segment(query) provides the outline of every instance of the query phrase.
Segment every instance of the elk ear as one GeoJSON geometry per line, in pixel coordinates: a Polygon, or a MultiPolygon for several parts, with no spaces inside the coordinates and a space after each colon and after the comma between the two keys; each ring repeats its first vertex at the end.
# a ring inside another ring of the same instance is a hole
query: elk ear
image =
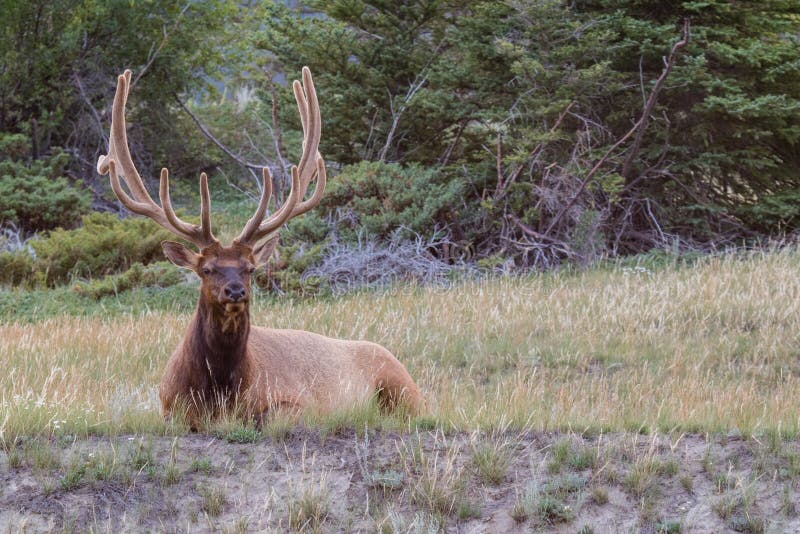
{"type": "Polygon", "coordinates": [[[200,256],[179,243],[171,241],[162,241],[161,245],[165,256],[174,264],[180,267],[192,269],[196,269],[197,267],[200,256]]]}
{"type": "Polygon", "coordinates": [[[273,254],[277,245],[279,238],[277,236],[257,246],[253,251],[253,255],[256,267],[260,267],[267,264],[267,262],[273,254]]]}

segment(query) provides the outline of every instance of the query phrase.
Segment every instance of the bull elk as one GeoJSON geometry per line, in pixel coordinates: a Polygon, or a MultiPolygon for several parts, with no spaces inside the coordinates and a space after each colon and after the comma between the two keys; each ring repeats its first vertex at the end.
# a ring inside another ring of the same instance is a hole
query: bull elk
{"type": "Polygon", "coordinates": [[[272,191],[270,171],[263,167],[263,189],[257,209],[230,246],[223,246],[212,234],[210,222],[210,198],[206,173],[200,174],[201,221],[199,226],[182,221],[175,213],[170,199],[168,169],[160,170],[160,206],[151,199],[132,160],[126,137],[125,106],[130,86],[131,70],[119,76],[113,106],[108,155],[99,157],[97,168],[101,175],[108,173],[114,194],[131,212],[149,217],[159,225],[199,248],[198,254],[178,242],[164,241],[161,245],[166,256],[173,264],[192,270],[202,280],[197,307],[186,334],[167,363],[159,391],[163,415],[168,418],[178,409],[185,410],[188,421],[195,429],[201,417],[217,413],[222,403],[244,407],[244,416],[260,421],[275,407],[298,411],[313,407],[322,413],[376,396],[382,407],[391,410],[402,404],[411,414],[417,412],[421,401],[420,392],[404,366],[386,348],[370,342],[333,339],[305,331],[262,328],[250,325],[249,306],[252,273],[265,264],[274,251],[280,226],[319,204],[327,181],[324,162],[318,151],[321,134],[321,117],[311,73],[305,66],[302,72],[303,83],[292,83],[303,127],[302,155],[298,165],[291,168],[291,191],[281,207],[265,218],[272,191]],[[316,176],[314,193],[306,199],[307,189],[316,176]],[[121,186],[121,177],[129,192],[121,186]]]}

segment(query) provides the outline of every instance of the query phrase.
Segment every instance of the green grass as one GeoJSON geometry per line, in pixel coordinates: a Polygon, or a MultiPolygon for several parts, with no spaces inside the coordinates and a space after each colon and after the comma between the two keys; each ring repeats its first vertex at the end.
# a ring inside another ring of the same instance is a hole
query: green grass
{"type": "Polygon", "coordinates": [[[517,496],[517,500],[510,512],[511,517],[518,523],[522,523],[530,519],[538,526],[552,525],[571,522],[575,516],[574,507],[577,496],[587,484],[587,479],[573,474],[569,475],[556,477],[542,486],[532,482],[517,496]]]}
{"type": "Polygon", "coordinates": [[[319,530],[329,515],[330,498],[323,486],[323,482],[320,482],[320,487],[314,487],[310,486],[306,488],[298,495],[289,497],[287,501],[288,522],[290,527],[296,531],[310,531],[315,532],[319,530]]]}
{"type": "Polygon", "coordinates": [[[215,425],[212,432],[214,436],[225,440],[230,443],[237,443],[241,444],[250,443],[255,443],[262,439],[262,435],[260,431],[252,426],[248,426],[237,420],[223,421],[223,423],[215,425]]]}
{"type": "Polygon", "coordinates": [[[98,299],[77,293],[68,286],[47,290],[43,289],[31,290],[0,290],[0,324],[17,323],[32,323],[50,318],[63,317],[91,317],[95,316],[112,317],[128,314],[137,314],[150,310],[170,311],[176,313],[190,313],[194,309],[197,299],[197,285],[186,284],[162,288],[152,287],[138,288],[98,299]]]}
{"type": "Polygon", "coordinates": [[[472,449],[472,463],[481,478],[486,482],[493,485],[499,484],[504,480],[509,468],[511,461],[511,445],[509,442],[500,440],[495,438],[490,438],[478,444],[474,444],[472,449]]]}
{"type": "MultiPolygon", "coordinates": [[[[798,437],[800,375],[796,371],[797,333],[800,329],[800,257],[793,249],[776,252],[710,257],[637,270],[624,263],[581,271],[459,282],[447,289],[401,286],[384,291],[364,291],[337,298],[296,299],[257,294],[252,311],[254,325],[304,329],[340,338],[369,339],[389,347],[407,367],[424,392],[427,411],[414,421],[386,417],[369,407],[348,408],[325,417],[310,413],[299,421],[333,434],[344,428],[384,427],[401,430],[434,426],[451,430],[558,430],[596,433],[612,431],[661,432],[736,432],[744,436],[764,436],[769,443],[798,437]]],[[[5,371],[0,380],[0,443],[13,443],[18,436],[74,436],[140,433],[171,435],[187,432],[185,425],[165,423],[159,413],[157,387],[167,358],[183,335],[196,299],[196,287],[178,286],[164,290],[137,290],[89,303],[66,289],[36,292],[0,292],[0,362],[5,371]]],[[[590,468],[595,460],[589,451],[556,450],[550,451],[553,470],[590,468]]],[[[290,422],[280,420],[272,429],[266,421],[263,436],[285,437],[290,422]]],[[[257,439],[249,430],[225,436],[237,442],[257,439]]],[[[789,458],[786,469],[797,470],[789,458]]]]}
{"type": "Polygon", "coordinates": [[[223,509],[227,503],[227,497],[225,491],[220,488],[208,486],[209,487],[202,487],[198,490],[202,498],[201,505],[201,510],[212,517],[217,517],[222,513],[223,509]]]}
{"type": "Polygon", "coordinates": [[[83,480],[87,470],[87,466],[83,459],[79,457],[75,457],[71,461],[62,477],[59,480],[59,484],[63,490],[68,491],[78,487],[83,480]]]}
{"type": "Polygon", "coordinates": [[[214,469],[212,462],[207,458],[202,458],[198,459],[195,459],[190,466],[190,471],[202,473],[208,475],[212,473],[214,469]]]}

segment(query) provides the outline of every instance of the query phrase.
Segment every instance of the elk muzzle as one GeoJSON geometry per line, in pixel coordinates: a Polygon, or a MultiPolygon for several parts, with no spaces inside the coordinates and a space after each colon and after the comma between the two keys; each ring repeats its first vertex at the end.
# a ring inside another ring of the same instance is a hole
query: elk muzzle
{"type": "Polygon", "coordinates": [[[235,303],[247,300],[247,291],[244,285],[239,282],[231,282],[224,287],[223,290],[224,302],[226,303],[230,302],[235,303]]]}
{"type": "Polygon", "coordinates": [[[246,310],[249,297],[248,291],[245,285],[240,282],[232,282],[225,285],[220,292],[219,299],[220,304],[224,306],[226,313],[231,314],[239,314],[246,310]]]}

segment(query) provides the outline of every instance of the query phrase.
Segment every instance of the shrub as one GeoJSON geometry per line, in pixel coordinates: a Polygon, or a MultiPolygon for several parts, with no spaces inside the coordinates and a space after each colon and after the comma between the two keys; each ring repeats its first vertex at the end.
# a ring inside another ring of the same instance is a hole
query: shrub
{"type": "Polygon", "coordinates": [[[403,166],[378,162],[363,162],[345,167],[331,183],[322,202],[329,208],[341,207],[353,214],[350,236],[345,230],[341,236],[347,240],[354,240],[353,231],[359,226],[364,228],[368,234],[380,238],[387,238],[401,226],[420,235],[429,235],[437,226],[441,228],[447,226],[456,218],[452,208],[459,205],[463,187],[462,181],[450,179],[436,168],[423,168],[417,165],[403,166]]]}
{"type": "Polygon", "coordinates": [[[72,276],[89,277],[96,277],[120,272],[128,269],[135,263],[147,264],[163,259],[160,241],[171,238],[172,234],[158,227],[150,219],[139,218],[118,219],[115,215],[104,213],[93,213],[83,217],[83,226],[74,230],[57,229],[46,238],[29,242],[36,255],[35,265],[36,270],[42,273],[42,282],[50,286],[68,281],[72,276]]]}
{"type": "Polygon", "coordinates": [[[34,268],[34,260],[27,252],[23,250],[12,252],[0,252],[0,285],[15,286],[29,283],[32,279],[34,268]]]}
{"type": "Polygon", "coordinates": [[[269,290],[274,288],[284,292],[312,295],[324,292],[327,288],[326,281],[314,276],[309,277],[304,275],[310,268],[322,262],[323,257],[327,243],[323,242],[310,245],[304,241],[290,243],[285,246],[279,245],[276,256],[268,264],[266,270],[258,270],[253,282],[262,289],[269,290]]]}
{"type": "Polygon", "coordinates": [[[798,204],[800,200],[800,192],[796,189],[789,189],[762,196],[758,203],[742,205],[736,212],[740,217],[753,227],[767,233],[772,232],[781,232],[796,229],[800,223],[800,208],[798,204]]]}
{"type": "Polygon", "coordinates": [[[138,262],[133,264],[128,270],[121,274],[109,275],[99,280],[78,283],[72,288],[78,294],[88,296],[97,300],[105,296],[112,295],[138,287],[169,287],[180,283],[185,280],[184,272],[178,267],[166,261],[162,261],[146,266],[138,262]]]}
{"type": "Polygon", "coordinates": [[[51,229],[59,226],[72,228],[80,220],[80,216],[89,210],[91,199],[89,191],[75,189],[61,174],[69,159],[68,155],[59,149],[55,149],[51,155],[27,162],[23,157],[29,143],[27,138],[22,134],[0,135],[0,220],[9,221],[29,231],[51,229]]]}

